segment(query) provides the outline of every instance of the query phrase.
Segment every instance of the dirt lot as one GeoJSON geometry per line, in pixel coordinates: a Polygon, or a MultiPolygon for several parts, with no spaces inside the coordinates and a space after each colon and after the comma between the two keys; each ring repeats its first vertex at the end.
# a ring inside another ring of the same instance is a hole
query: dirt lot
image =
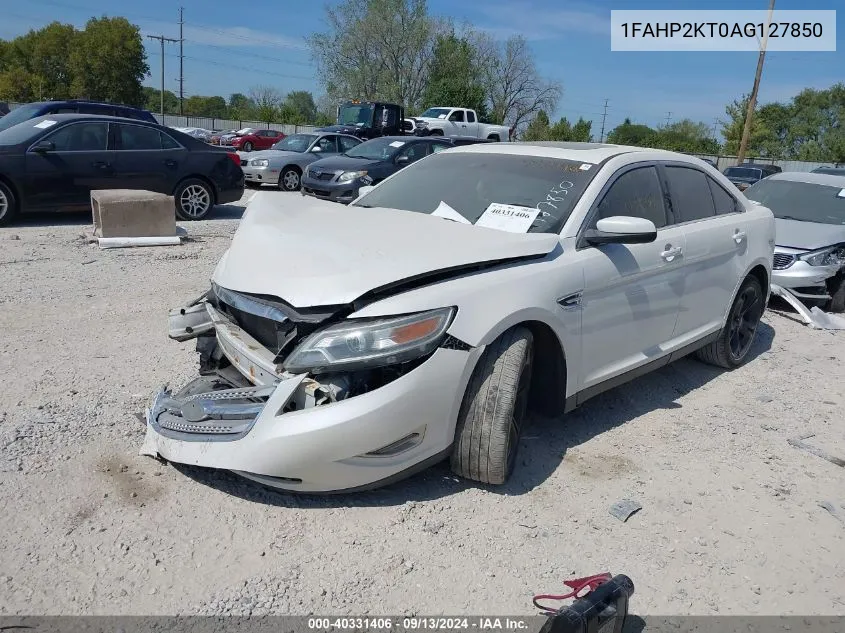
{"type": "Polygon", "coordinates": [[[782,314],[767,313],[750,363],[728,374],[687,359],[604,395],[563,420],[537,420],[526,433],[515,478],[502,489],[486,490],[458,481],[444,464],[388,489],[345,497],[316,498],[278,494],[226,473],[162,465],[138,454],[145,428],[139,418],[152,392],[163,383],[185,383],[196,371],[193,343],[175,344],[166,337],[166,311],[204,291],[213,268],[236,228],[242,207],[230,204],[210,220],[185,225],[194,240],[179,247],[101,251],[84,240],[89,218],[36,218],[0,231],[0,507],[0,614],[350,613],[355,614],[531,614],[533,593],[563,591],[563,579],[606,571],[629,574],[637,586],[631,609],[639,614],[845,614],[845,525],[818,504],[827,500],[845,506],[845,470],[786,443],[788,438],[807,432],[830,452],[845,456],[845,333],[814,331],[782,314]],[[608,514],[610,504],[624,497],[638,500],[644,508],[624,524],[608,514]]]}

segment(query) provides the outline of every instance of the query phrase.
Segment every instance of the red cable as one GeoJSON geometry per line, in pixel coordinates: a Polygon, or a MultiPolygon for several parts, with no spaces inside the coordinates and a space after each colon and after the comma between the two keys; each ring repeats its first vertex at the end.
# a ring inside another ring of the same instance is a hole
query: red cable
{"type": "Polygon", "coordinates": [[[564,585],[572,589],[570,593],[562,595],[541,594],[534,596],[533,601],[534,606],[542,610],[549,612],[555,612],[559,609],[542,605],[537,602],[540,600],[563,600],[571,598],[582,598],[602,584],[612,579],[612,575],[606,572],[601,574],[564,581],[564,585]],[[581,591],[586,588],[589,590],[581,594],[581,591]]]}

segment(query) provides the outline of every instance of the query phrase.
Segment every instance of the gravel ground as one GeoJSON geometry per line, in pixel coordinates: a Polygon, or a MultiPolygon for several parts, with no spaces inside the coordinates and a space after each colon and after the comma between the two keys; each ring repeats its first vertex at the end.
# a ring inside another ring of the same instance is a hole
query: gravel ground
{"type": "Polygon", "coordinates": [[[209,276],[236,228],[243,206],[226,205],[210,220],[185,225],[193,240],[178,247],[100,251],[85,240],[89,217],[40,217],[0,230],[0,444],[0,534],[0,614],[458,614],[465,613],[532,614],[532,594],[563,592],[563,579],[606,571],[629,574],[637,588],[631,607],[637,614],[845,614],[845,525],[818,504],[825,501],[845,506],[845,469],[788,445],[787,439],[805,432],[828,451],[845,457],[844,333],[811,330],[786,313],[767,312],[750,363],[729,374],[687,359],[604,395],[562,420],[536,420],[526,433],[516,474],[504,488],[486,490],[454,478],[445,464],[387,489],[350,496],[312,498],[273,492],[224,472],[164,465],[138,454],[144,430],[140,417],[151,393],[163,383],[183,384],[195,374],[193,343],[175,343],[166,337],[166,312],[206,290],[209,276]],[[624,524],[607,513],[611,502],[634,498],[644,507],[624,524]]]}

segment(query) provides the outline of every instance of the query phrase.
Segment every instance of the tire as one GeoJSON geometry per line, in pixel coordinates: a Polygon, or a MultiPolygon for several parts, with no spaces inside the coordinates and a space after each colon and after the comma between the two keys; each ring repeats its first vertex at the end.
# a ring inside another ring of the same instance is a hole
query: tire
{"type": "Polygon", "coordinates": [[[0,180],[0,226],[8,225],[13,219],[17,212],[17,201],[11,189],[4,183],[0,180]]]}
{"type": "Polygon", "coordinates": [[[705,363],[731,370],[741,365],[745,360],[752,346],[760,320],[765,309],[765,300],[762,288],[756,277],[748,276],[740,287],[728,314],[727,321],[716,340],[696,352],[696,356],[705,363]]]}
{"type": "Polygon", "coordinates": [[[301,173],[298,168],[291,166],[285,168],[280,175],[278,183],[279,189],[292,192],[300,190],[301,186],[301,173]]]}
{"type": "Polygon", "coordinates": [[[433,130],[428,134],[431,136],[443,136],[444,134],[442,130],[433,130]]]}
{"type": "Polygon", "coordinates": [[[214,195],[209,185],[200,179],[188,178],[178,185],[174,193],[177,219],[188,221],[204,219],[214,207],[214,195]]]}
{"type": "Polygon", "coordinates": [[[251,152],[254,148],[254,144],[252,142],[248,141],[243,144],[243,151],[247,152],[251,152]]]}
{"type": "Polygon", "coordinates": [[[498,134],[492,134],[488,136],[487,139],[492,141],[495,142],[500,142],[501,140],[498,134]]]}
{"type": "Polygon", "coordinates": [[[845,312],[845,277],[841,274],[830,281],[829,290],[831,297],[829,308],[830,313],[841,313],[845,312]]]}
{"type": "Polygon", "coordinates": [[[261,183],[259,183],[251,181],[245,181],[245,187],[251,189],[260,189],[261,187],[261,183]]]}
{"type": "Polygon", "coordinates": [[[470,380],[460,409],[451,461],[451,470],[464,478],[487,484],[504,484],[513,472],[521,431],[526,415],[533,360],[533,335],[527,328],[518,326],[504,333],[485,350],[470,380]]]}

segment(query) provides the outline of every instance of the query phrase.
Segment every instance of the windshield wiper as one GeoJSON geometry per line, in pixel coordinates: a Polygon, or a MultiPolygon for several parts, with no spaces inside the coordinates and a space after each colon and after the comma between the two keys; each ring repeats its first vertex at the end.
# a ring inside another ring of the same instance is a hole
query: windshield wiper
{"type": "Polygon", "coordinates": [[[813,222],[810,220],[804,219],[788,215],[777,215],[779,216],[774,216],[778,219],[784,219],[805,222],[813,222]]]}

